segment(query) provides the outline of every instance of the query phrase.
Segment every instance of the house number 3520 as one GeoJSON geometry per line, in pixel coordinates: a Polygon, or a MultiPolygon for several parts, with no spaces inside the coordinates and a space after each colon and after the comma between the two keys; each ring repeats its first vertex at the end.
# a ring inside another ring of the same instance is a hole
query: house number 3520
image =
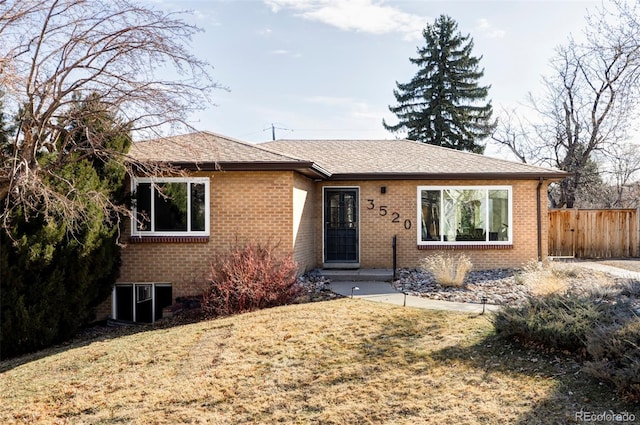
{"type": "MultiPolygon", "coordinates": [[[[388,207],[384,205],[378,206],[379,215],[384,217],[385,216],[390,215],[391,221],[393,223],[401,223],[401,215],[397,212],[393,212],[389,213],[388,207]]],[[[374,199],[367,199],[368,204],[367,209],[372,210],[376,209],[376,207],[374,199]]],[[[405,219],[403,222],[404,228],[407,230],[411,229],[412,223],[410,219],[405,219]]]]}

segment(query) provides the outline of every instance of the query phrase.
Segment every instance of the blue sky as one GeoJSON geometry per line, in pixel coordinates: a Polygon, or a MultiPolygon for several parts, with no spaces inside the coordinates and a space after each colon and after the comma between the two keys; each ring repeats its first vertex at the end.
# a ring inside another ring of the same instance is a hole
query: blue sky
{"type": "Polygon", "coordinates": [[[271,140],[271,124],[276,125],[276,138],[321,139],[396,138],[382,127],[382,118],[395,123],[395,116],[388,111],[388,104],[395,104],[393,93],[395,81],[408,82],[418,69],[408,59],[416,55],[416,47],[423,44],[421,29],[441,14],[447,14],[457,21],[462,34],[470,34],[474,41],[474,55],[483,57],[480,64],[486,69],[482,84],[491,85],[490,97],[496,110],[526,102],[527,93],[541,90],[540,82],[556,46],[565,42],[570,33],[579,38],[585,25],[585,12],[600,5],[598,1],[435,1],[402,0],[155,0],[155,7],[167,10],[192,9],[194,22],[205,31],[194,39],[193,47],[196,54],[214,65],[213,78],[231,90],[215,92],[213,101],[216,105],[194,116],[192,125],[200,130],[208,130],[250,142],[271,140]]]}

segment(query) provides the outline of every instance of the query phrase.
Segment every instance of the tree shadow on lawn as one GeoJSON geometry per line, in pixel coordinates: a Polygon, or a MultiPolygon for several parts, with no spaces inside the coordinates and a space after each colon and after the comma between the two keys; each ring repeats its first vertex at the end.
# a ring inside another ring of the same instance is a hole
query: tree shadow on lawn
{"type": "MultiPolygon", "coordinates": [[[[483,370],[487,379],[495,372],[507,375],[517,376],[521,375],[555,382],[555,390],[544,399],[533,404],[528,412],[519,418],[515,423],[524,425],[539,424],[561,424],[586,422],[584,414],[619,413],[627,413],[635,415],[635,420],[640,420],[640,406],[625,401],[615,393],[613,388],[597,381],[583,370],[583,364],[567,352],[552,352],[539,348],[527,347],[492,334],[475,344],[467,347],[455,346],[446,348],[433,354],[433,358],[445,362],[462,363],[479,370],[483,370]],[[583,412],[582,418],[579,412],[583,412]]],[[[616,421],[599,421],[596,423],[620,423],[620,419],[616,421]]]]}
{"type": "Polygon", "coordinates": [[[200,316],[188,317],[178,317],[170,319],[165,319],[152,324],[128,324],[112,326],[107,325],[106,321],[90,324],[80,330],[75,336],[68,340],[46,348],[30,353],[22,354],[17,356],[4,359],[0,359],[0,373],[8,371],[20,366],[68,351],[87,346],[97,342],[101,342],[127,336],[145,332],[185,325],[203,320],[200,316]]]}
{"type": "MultiPolygon", "coordinates": [[[[553,387],[552,392],[541,400],[532,401],[526,412],[513,423],[523,425],[581,423],[577,412],[587,412],[591,414],[612,413],[626,413],[635,415],[635,420],[640,422],[640,406],[625,401],[619,397],[612,388],[599,382],[583,371],[583,364],[569,352],[552,352],[534,347],[528,347],[490,333],[483,336],[478,334],[472,339],[481,338],[478,342],[468,345],[463,340],[435,351],[430,351],[427,345],[419,355],[419,360],[431,359],[432,364],[413,371],[427,377],[434,361],[438,366],[460,367],[459,379],[465,379],[462,365],[478,371],[469,381],[486,380],[492,382],[494,373],[502,376],[535,378],[531,382],[533,392],[535,384],[543,382],[553,387]]],[[[416,340],[428,333],[446,334],[449,330],[445,324],[434,323],[429,326],[416,326],[409,321],[402,323],[391,320],[386,323],[378,323],[377,334],[371,334],[360,347],[361,362],[367,363],[374,356],[383,356],[390,353],[410,360],[421,348],[410,343],[406,345],[406,349],[398,351],[398,346],[403,346],[399,340],[416,340]]],[[[460,314],[460,320],[491,320],[492,314],[480,315],[460,314]]],[[[491,424],[491,418],[478,416],[479,423],[488,420],[491,424]]],[[[512,396],[515,389],[500,389],[512,396]]],[[[621,423],[602,421],[596,423],[621,423]]],[[[522,400],[525,405],[527,400],[522,400]]]]}

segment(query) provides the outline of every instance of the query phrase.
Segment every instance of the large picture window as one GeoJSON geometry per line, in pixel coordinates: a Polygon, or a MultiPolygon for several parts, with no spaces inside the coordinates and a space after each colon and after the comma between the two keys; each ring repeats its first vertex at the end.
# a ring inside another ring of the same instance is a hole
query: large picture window
{"type": "Polygon", "coordinates": [[[464,244],[510,244],[512,240],[511,224],[512,220],[512,199],[510,186],[447,187],[418,186],[418,217],[420,225],[418,231],[418,242],[423,245],[449,243],[464,244]]]}
{"type": "Polygon", "coordinates": [[[162,236],[184,235],[203,236],[209,236],[209,178],[174,178],[156,179],[140,178],[133,181],[134,203],[134,219],[132,225],[132,234],[139,236],[147,235],[162,236]]]}

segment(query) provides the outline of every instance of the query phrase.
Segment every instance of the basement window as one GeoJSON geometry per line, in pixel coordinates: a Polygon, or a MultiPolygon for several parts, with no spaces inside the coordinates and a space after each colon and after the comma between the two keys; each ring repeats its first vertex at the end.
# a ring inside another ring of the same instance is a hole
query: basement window
{"type": "Polygon", "coordinates": [[[168,283],[124,283],[115,285],[112,296],[112,317],[116,320],[127,322],[152,323],[162,318],[162,310],[172,304],[172,286],[168,283]]]}
{"type": "Polygon", "coordinates": [[[423,246],[448,244],[463,245],[508,245],[512,243],[512,191],[511,186],[493,186],[447,187],[419,186],[417,192],[418,216],[418,244],[423,246]]]}

